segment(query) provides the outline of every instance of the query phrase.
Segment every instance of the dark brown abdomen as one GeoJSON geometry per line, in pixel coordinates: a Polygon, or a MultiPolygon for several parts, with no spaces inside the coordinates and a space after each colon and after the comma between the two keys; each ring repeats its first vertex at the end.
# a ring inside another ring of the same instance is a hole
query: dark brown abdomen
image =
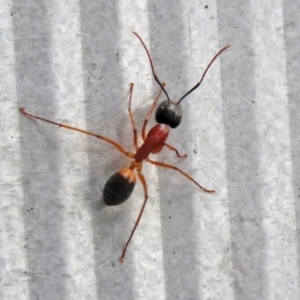
{"type": "Polygon", "coordinates": [[[135,186],[136,178],[135,174],[130,168],[125,168],[120,170],[111,176],[106,183],[104,187],[103,194],[104,201],[106,205],[110,206],[114,206],[119,205],[124,202],[129,198],[133,191],[135,186]]]}

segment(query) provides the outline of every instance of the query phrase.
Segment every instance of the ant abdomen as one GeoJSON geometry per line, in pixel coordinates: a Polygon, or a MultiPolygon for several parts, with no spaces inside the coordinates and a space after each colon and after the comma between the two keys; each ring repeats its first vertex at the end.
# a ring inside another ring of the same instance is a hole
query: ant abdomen
{"type": "Polygon", "coordinates": [[[103,194],[103,198],[106,205],[110,206],[114,206],[119,205],[124,202],[129,198],[133,191],[136,183],[136,178],[135,174],[131,169],[127,168],[123,168],[118,171],[111,176],[107,181],[104,187],[103,194]]]}
{"type": "Polygon", "coordinates": [[[182,115],[182,110],[180,104],[177,102],[170,100],[163,100],[157,108],[155,117],[157,123],[169,125],[172,128],[176,128],[181,123],[182,115]]]}

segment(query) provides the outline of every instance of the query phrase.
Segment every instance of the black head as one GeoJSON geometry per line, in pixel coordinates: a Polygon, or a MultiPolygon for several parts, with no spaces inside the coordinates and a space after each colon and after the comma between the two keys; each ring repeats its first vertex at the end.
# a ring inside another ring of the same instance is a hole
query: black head
{"type": "Polygon", "coordinates": [[[157,108],[155,118],[156,118],[156,122],[162,124],[166,124],[170,126],[171,128],[175,128],[181,123],[182,115],[182,111],[181,107],[179,103],[171,100],[164,100],[157,108]]]}
{"type": "Polygon", "coordinates": [[[149,59],[153,75],[154,78],[161,88],[168,99],[164,101],[158,106],[156,113],[156,119],[157,123],[166,124],[172,128],[176,128],[180,124],[182,117],[182,111],[180,106],[180,102],[187,96],[200,86],[208,70],[217,57],[230,46],[228,45],[224,47],[215,55],[206,68],[199,82],[190,90],[186,94],[180,98],[178,102],[175,102],[170,99],[163,85],[159,80],[154,70],[154,66],[149,52],[145,44],[141,38],[137,33],[133,32],[134,35],[139,39],[143,46],[149,59]]]}

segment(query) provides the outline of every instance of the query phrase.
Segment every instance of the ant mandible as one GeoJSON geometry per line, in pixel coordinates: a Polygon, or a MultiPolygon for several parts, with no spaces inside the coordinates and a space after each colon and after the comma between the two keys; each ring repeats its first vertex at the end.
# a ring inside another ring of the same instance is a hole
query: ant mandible
{"type": "Polygon", "coordinates": [[[186,157],[186,155],[180,155],[177,150],[166,142],[169,132],[169,127],[175,128],[180,124],[182,117],[182,111],[180,106],[180,102],[200,85],[204,77],[214,60],[225,50],[230,46],[227,46],[221,49],[213,58],[205,70],[199,82],[178,101],[176,102],[170,99],[164,87],[166,85],[160,82],[155,73],[153,63],[149,52],[145,44],[141,38],[137,33],[133,32],[141,42],[148,56],[154,78],[161,88],[148,112],[143,124],[141,135],[143,143],[139,148],[138,143],[138,134],[131,108],[131,103],[134,83],[130,83],[128,112],[133,130],[133,141],[135,153],[125,151],[121,145],[114,141],[101,135],[64,124],[55,122],[45,118],[28,113],[23,107],[19,109],[22,114],[60,127],[79,132],[98,138],[114,146],[118,151],[132,160],[130,166],[126,168],[122,168],[112,175],[107,181],[103,190],[103,199],[105,204],[109,206],[119,205],[127,200],[133,192],[136,181],[135,169],[137,171],[137,175],[142,184],[144,191],[144,201],[141,208],[133,229],[124,247],[119,261],[123,262],[125,257],[126,251],[130,242],[139,223],[148,199],[148,192],[146,180],[142,172],[142,163],[145,161],[156,166],[171,169],[177,171],[187,178],[195,183],[199,188],[208,193],[214,193],[214,190],[206,189],[198,183],[187,173],[173,165],[149,159],[149,155],[159,153],[165,146],[174,151],[178,157],[186,157]],[[156,120],[158,124],[154,125],[146,136],[146,126],[160,96],[163,90],[168,99],[164,101],[158,106],[156,113],[156,120]]]}

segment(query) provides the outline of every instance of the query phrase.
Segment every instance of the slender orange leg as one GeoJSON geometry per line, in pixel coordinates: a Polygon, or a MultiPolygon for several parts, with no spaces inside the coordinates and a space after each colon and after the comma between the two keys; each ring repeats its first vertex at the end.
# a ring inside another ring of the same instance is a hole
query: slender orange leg
{"type": "MultiPolygon", "coordinates": [[[[163,91],[162,89],[161,89],[158,94],[156,98],[154,100],[148,112],[145,120],[144,121],[142,129],[142,138],[144,142],[146,138],[146,126],[150,117],[153,112],[153,111],[157,104],[157,102],[161,95],[163,91]]],[[[167,84],[163,83],[162,84],[163,87],[167,84]]]]}
{"type": "Polygon", "coordinates": [[[139,149],[138,148],[137,139],[137,131],[134,119],[131,108],[131,104],[133,89],[134,84],[132,83],[130,83],[130,92],[129,90],[130,95],[128,108],[128,112],[130,117],[131,125],[132,123],[133,133],[134,134],[133,138],[135,150],[139,149]]]}
{"type": "Polygon", "coordinates": [[[198,183],[188,174],[175,166],[168,164],[151,160],[150,159],[146,159],[146,161],[154,165],[161,167],[172,169],[179,172],[184,176],[195,183],[196,185],[204,191],[208,193],[215,193],[215,190],[210,190],[203,187],[198,183]]]}
{"type": "Polygon", "coordinates": [[[180,155],[177,149],[170,145],[166,143],[164,143],[164,147],[165,146],[170,150],[175,151],[175,152],[177,156],[177,157],[182,158],[186,158],[187,156],[187,154],[180,155]]]}
{"type": "Polygon", "coordinates": [[[148,199],[148,195],[147,184],[143,174],[138,171],[138,176],[143,186],[144,190],[145,198],[139,214],[134,226],[134,227],[124,248],[123,249],[122,254],[119,260],[122,263],[124,260],[127,248],[132,238],[137,227],[139,223],[143,213],[148,199]]]}
{"type": "Polygon", "coordinates": [[[134,153],[129,152],[125,151],[123,147],[117,143],[112,140],[98,134],[97,134],[87,131],[77,128],[64,124],[55,122],[38,116],[29,113],[23,108],[19,108],[20,112],[24,115],[30,117],[43,121],[47,122],[51,124],[56,125],[60,127],[79,132],[92,136],[105,141],[106,142],[111,144],[112,145],[123,154],[130,158],[134,158],[134,153]]]}

